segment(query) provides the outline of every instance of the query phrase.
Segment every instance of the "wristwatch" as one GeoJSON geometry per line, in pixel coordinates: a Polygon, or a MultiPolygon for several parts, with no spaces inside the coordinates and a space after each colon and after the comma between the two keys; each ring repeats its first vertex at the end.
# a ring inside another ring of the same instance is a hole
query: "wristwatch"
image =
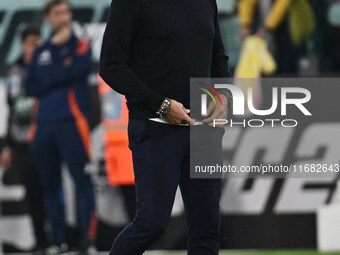
{"type": "Polygon", "coordinates": [[[171,102],[169,98],[165,98],[164,102],[160,110],[157,112],[155,113],[157,114],[161,117],[159,118],[162,118],[168,114],[171,108],[171,102]]]}

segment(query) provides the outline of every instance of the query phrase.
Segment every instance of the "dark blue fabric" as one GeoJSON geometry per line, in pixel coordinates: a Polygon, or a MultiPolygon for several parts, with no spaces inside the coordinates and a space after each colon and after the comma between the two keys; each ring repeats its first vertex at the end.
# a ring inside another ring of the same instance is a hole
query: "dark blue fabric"
{"type": "Polygon", "coordinates": [[[35,52],[31,63],[28,68],[25,85],[26,95],[39,98],[39,106],[37,118],[38,122],[51,122],[60,120],[73,118],[68,101],[68,94],[71,89],[75,89],[76,99],[81,111],[88,117],[89,106],[88,77],[91,67],[91,51],[89,46],[87,51],[82,54],[77,54],[77,48],[84,42],[74,36],[63,46],[59,47],[52,44],[50,39],[37,48],[35,52]],[[71,64],[67,65],[65,63],[66,59],[72,60],[71,64]]]}
{"type": "MultiPolygon", "coordinates": [[[[219,202],[221,194],[221,179],[190,179],[190,128],[159,123],[148,120],[140,120],[130,119],[128,128],[129,138],[129,146],[132,151],[136,186],[137,210],[135,218],[117,237],[110,252],[111,255],[140,255],[156,240],[164,233],[169,221],[177,188],[180,185],[186,213],[188,228],[188,255],[217,255],[219,246],[219,225],[220,221],[219,208],[219,202]]],[[[222,138],[220,131],[217,138],[222,138]]]]}
{"type": "Polygon", "coordinates": [[[74,181],[77,195],[78,214],[82,240],[87,238],[91,216],[95,209],[94,194],[93,186],[89,175],[84,172],[84,168],[89,159],[74,121],[63,121],[65,122],[45,123],[40,123],[37,128],[37,132],[33,141],[31,147],[38,171],[40,175],[44,193],[44,199],[47,217],[51,226],[53,240],[55,244],[59,244],[65,242],[64,204],[64,199],[61,192],[61,163],[65,162],[74,181]]]}

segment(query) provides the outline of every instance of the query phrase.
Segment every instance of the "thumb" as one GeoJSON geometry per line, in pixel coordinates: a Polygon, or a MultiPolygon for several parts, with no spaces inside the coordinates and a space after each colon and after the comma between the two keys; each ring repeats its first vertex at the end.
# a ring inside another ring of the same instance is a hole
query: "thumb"
{"type": "Polygon", "coordinates": [[[182,104],[182,108],[187,114],[190,113],[190,109],[186,109],[182,104]]]}

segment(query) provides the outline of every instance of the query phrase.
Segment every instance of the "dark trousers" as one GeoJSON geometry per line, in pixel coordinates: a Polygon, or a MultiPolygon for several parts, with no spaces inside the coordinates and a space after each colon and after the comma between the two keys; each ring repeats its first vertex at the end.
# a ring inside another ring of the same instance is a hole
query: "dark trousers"
{"type": "Polygon", "coordinates": [[[111,255],[140,255],[165,232],[170,217],[177,187],[180,186],[186,213],[188,229],[188,255],[218,255],[219,243],[219,226],[220,222],[219,207],[219,202],[221,194],[221,179],[190,179],[190,128],[159,123],[148,120],[130,120],[128,128],[129,138],[129,146],[132,151],[135,176],[137,205],[136,217],[117,237],[110,252],[111,255]]]}
{"type": "Polygon", "coordinates": [[[36,245],[36,249],[40,249],[45,247],[47,242],[46,237],[44,223],[45,225],[45,214],[43,208],[44,208],[42,187],[39,176],[30,151],[28,144],[21,144],[15,143],[11,145],[12,155],[11,170],[17,173],[19,179],[21,183],[25,186],[28,209],[31,216],[34,229],[34,233],[37,241],[36,245]]]}
{"type": "Polygon", "coordinates": [[[84,143],[75,122],[70,120],[70,121],[51,123],[38,123],[37,130],[31,148],[40,175],[44,193],[45,209],[51,228],[53,243],[58,244],[66,242],[65,234],[64,211],[64,201],[61,182],[61,162],[67,163],[66,164],[75,184],[77,196],[78,219],[80,227],[81,237],[81,241],[89,238],[90,226],[93,219],[95,206],[93,186],[89,175],[84,170],[86,163],[90,160],[86,152],[84,143]]]}
{"type": "Polygon", "coordinates": [[[136,213],[135,191],[135,186],[133,185],[123,185],[119,187],[123,197],[125,207],[130,220],[132,220],[134,217],[136,213]]]}

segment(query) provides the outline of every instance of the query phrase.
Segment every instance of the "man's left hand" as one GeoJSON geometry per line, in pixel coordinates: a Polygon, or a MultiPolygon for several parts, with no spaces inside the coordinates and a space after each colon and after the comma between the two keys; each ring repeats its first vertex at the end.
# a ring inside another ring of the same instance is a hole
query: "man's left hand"
{"type": "MultiPolygon", "coordinates": [[[[222,106],[218,103],[217,106],[215,104],[213,100],[211,100],[208,106],[207,111],[207,115],[208,117],[202,120],[202,122],[209,125],[210,126],[214,126],[214,122],[215,119],[225,119],[227,118],[228,108],[228,100],[226,96],[222,94],[219,94],[220,97],[222,102],[222,106]]],[[[218,127],[223,127],[223,125],[221,124],[216,124],[215,126],[218,127]]],[[[217,97],[215,97],[215,101],[218,102],[219,102],[219,101],[217,97]]]]}

